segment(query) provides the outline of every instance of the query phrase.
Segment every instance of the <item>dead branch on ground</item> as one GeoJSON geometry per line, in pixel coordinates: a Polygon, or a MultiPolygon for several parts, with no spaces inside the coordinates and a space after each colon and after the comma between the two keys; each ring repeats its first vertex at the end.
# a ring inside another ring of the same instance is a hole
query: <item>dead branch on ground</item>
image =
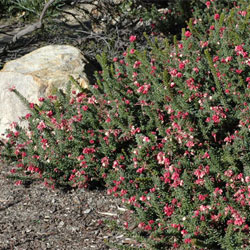
{"type": "Polygon", "coordinates": [[[14,43],[23,36],[32,32],[36,30],[41,28],[42,26],[43,19],[48,8],[52,5],[55,0],[49,0],[44,6],[44,7],[39,18],[39,21],[35,23],[28,26],[22,30],[20,31],[13,37],[12,42],[14,42],[14,43]]]}

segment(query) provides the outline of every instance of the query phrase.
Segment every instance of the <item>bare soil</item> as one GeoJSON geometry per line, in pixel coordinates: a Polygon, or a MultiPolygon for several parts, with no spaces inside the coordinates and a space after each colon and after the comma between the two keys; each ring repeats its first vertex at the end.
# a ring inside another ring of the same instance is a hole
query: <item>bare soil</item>
{"type": "Polygon", "coordinates": [[[110,226],[103,222],[106,220],[114,220],[121,226],[127,219],[132,224],[129,211],[124,209],[118,200],[113,197],[107,195],[105,190],[88,191],[83,189],[72,190],[68,192],[60,190],[52,190],[45,187],[41,181],[32,183],[28,186],[17,186],[13,185],[14,181],[6,178],[10,173],[11,166],[7,166],[1,165],[0,171],[0,250],[15,249],[21,250],[32,249],[78,249],[99,249],[117,249],[117,247],[108,246],[106,243],[115,243],[128,249],[129,247],[140,246],[135,240],[127,237],[123,233],[116,231],[110,226]]]}

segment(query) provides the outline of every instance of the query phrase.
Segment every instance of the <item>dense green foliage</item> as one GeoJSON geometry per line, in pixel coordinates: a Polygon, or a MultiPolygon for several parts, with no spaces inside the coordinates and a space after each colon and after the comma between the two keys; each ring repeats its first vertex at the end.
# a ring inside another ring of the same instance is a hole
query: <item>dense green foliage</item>
{"type": "MultiPolygon", "coordinates": [[[[8,131],[1,157],[17,166],[12,171],[15,178],[43,178],[47,186],[58,187],[62,186],[85,187],[91,186],[94,180],[106,186],[108,193],[120,198],[132,211],[139,228],[131,233],[127,229],[130,225],[124,224],[124,230],[145,243],[149,249],[165,249],[172,247],[187,249],[240,249],[249,247],[249,232],[250,132],[250,57],[250,39],[249,32],[250,6],[248,1],[242,1],[229,8],[221,8],[223,2],[205,1],[203,9],[194,8],[193,17],[182,31],[179,39],[175,36],[171,42],[167,39],[146,36],[147,45],[143,50],[134,33],[129,37],[130,44],[124,53],[116,56],[111,63],[105,53],[97,57],[103,71],[96,72],[96,82],[87,90],[72,91],[70,83],[66,93],[60,91],[46,99],[40,99],[41,105],[29,104],[16,90],[12,89],[30,108],[30,113],[23,118],[29,125],[27,130],[14,123],[14,129],[8,131]]],[[[72,78],[71,83],[78,86],[72,78]]]]}

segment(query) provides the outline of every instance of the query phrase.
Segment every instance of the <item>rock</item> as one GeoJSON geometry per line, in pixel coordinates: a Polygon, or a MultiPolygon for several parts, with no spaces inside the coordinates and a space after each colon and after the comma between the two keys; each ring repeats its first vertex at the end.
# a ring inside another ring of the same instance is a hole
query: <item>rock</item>
{"type": "Polygon", "coordinates": [[[52,93],[55,88],[59,88],[65,90],[66,86],[69,81],[69,75],[72,75],[80,84],[84,88],[88,88],[88,81],[84,71],[85,64],[87,61],[78,49],[67,45],[50,45],[36,50],[18,59],[6,63],[0,73],[0,136],[7,129],[12,122],[19,122],[19,117],[24,115],[29,111],[15,94],[9,91],[10,88],[14,86],[28,101],[39,104],[38,97],[44,97],[52,94],[52,93]]]}
{"type": "Polygon", "coordinates": [[[0,72],[0,130],[0,134],[4,133],[11,123],[15,121],[15,122],[19,122],[19,117],[28,113],[28,109],[19,99],[14,93],[9,90],[13,84],[15,85],[17,90],[23,95],[31,102],[37,103],[40,96],[43,96],[42,92],[46,89],[36,84],[36,83],[31,75],[26,75],[21,73],[5,72],[0,72]]]}
{"type": "Polygon", "coordinates": [[[81,83],[82,87],[87,88],[88,86],[88,81],[86,76],[84,72],[84,67],[87,61],[81,53],[81,51],[74,47],[66,45],[50,45],[36,50],[20,58],[6,63],[1,71],[2,72],[14,72],[22,73],[26,75],[31,75],[34,79],[37,84],[46,88],[45,93],[46,95],[50,95],[53,87],[58,88],[64,88],[69,80],[69,75],[71,75],[81,83]]]}

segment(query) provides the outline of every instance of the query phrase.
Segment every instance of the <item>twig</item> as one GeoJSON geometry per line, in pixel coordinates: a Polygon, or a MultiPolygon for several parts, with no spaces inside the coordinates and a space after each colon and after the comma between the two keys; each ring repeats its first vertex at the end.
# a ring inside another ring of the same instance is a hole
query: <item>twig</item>
{"type": "Polygon", "coordinates": [[[113,216],[118,216],[118,215],[114,213],[104,212],[100,212],[98,211],[96,212],[102,215],[113,216]]]}

